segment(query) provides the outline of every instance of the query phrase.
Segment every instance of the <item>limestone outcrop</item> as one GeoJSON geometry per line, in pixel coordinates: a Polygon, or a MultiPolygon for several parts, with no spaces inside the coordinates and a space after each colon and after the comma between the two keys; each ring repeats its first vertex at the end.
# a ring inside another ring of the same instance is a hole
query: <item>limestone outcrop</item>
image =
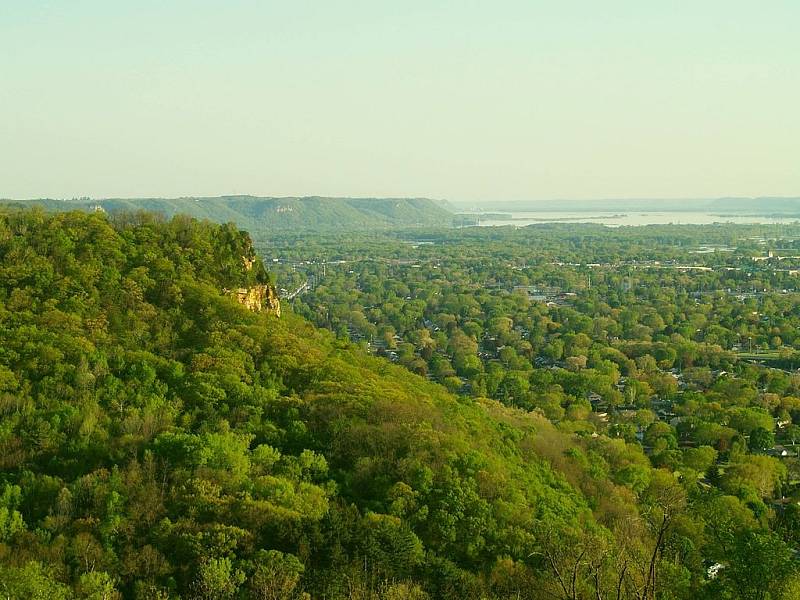
{"type": "Polygon", "coordinates": [[[280,317],[280,302],[274,287],[270,285],[264,284],[246,288],[239,288],[230,292],[236,298],[238,302],[254,312],[268,312],[280,317]]]}

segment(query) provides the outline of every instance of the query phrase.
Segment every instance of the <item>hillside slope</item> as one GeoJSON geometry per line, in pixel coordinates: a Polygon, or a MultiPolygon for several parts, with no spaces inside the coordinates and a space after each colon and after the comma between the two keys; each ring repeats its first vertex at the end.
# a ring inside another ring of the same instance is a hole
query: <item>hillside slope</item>
{"type": "Polygon", "coordinates": [[[619,441],[560,433],[541,415],[510,409],[490,401],[456,398],[439,386],[342,343],[297,316],[250,312],[223,290],[268,280],[245,233],[181,218],[162,224],[144,215],[111,224],[102,214],[14,212],[0,215],[0,575],[0,593],[11,598],[271,598],[608,598],[654,598],[657,590],[670,590],[671,598],[715,597],[703,579],[703,527],[684,512],[686,493],[671,473],[653,470],[639,449],[619,441]]]}
{"type": "Polygon", "coordinates": [[[170,199],[158,198],[5,201],[17,205],[34,205],[49,210],[95,210],[100,207],[107,212],[133,212],[143,210],[159,213],[169,217],[182,214],[219,223],[234,222],[240,227],[253,232],[276,230],[329,230],[450,225],[454,216],[438,204],[428,199],[406,198],[337,198],[315,197],[281,198],[246,196],[224,196],[170,199]]]}

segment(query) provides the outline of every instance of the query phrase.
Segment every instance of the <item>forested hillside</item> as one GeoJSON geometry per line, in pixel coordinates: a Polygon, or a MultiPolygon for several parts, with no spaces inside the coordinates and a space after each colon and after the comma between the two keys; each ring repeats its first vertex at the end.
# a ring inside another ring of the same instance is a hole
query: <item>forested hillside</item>
{"type": "Polygon", "coordinates": [[[102,210],[111,213],[120,212],[151,211],[169,217],[182,214],[219,223],[233,222],[254,234],[271,231],[300,230],[378,229],[382,228],[451,225],[453,215],[440,204],[425,198],[358,198],[290,197],[283,198],[244,196],[169,198],[98,199],[4,201],[8,204],[27,206],[33,205],[49,210],[102,210]]]}
{"type": "Polygon", "coordinates": [[[701,490],[697,478],[653,467],[639,445],[603,435],[581,435],[557,429],[540,411],[529,412],[480,397],[454,396],[440,386],[319,330],[284,307],[283,316],[246,310],[226,290],[270,284],[248,236],[231,225],[217,226],[179,216],[167,222],[154,217],[19,211],[0,216],[0,597],[27,599],[290,599],[297,598],[388,599],[463,598],[512,599],[797,598],[800,589],[791,547],[768,527],[768,517],[733,495],[701,490]]]}

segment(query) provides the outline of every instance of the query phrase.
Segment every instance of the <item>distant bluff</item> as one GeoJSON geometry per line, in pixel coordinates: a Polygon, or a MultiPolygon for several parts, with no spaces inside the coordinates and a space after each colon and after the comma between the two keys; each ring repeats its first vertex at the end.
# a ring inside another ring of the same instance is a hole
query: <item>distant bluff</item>
{"type": "Polygon", "coordinates": [[[454,214],[445,208],[445,203],[423,198],[343,198],[321,197],[263,197],[236,195],[238,196],[167,198],[92,199],[86,198],[65,200],[45,199],[18,201],[5,200],[6,204],[38,206],[47,210],[63,211],[68,210],[101,211],[109,213],[146,211],[159,213],[168,218],[180,214],[221,223],[232,222],[256,235],[261,232],[293,230],[360,230],[403,227],[434,226],[448,226],[452,224],[454,214]]]}

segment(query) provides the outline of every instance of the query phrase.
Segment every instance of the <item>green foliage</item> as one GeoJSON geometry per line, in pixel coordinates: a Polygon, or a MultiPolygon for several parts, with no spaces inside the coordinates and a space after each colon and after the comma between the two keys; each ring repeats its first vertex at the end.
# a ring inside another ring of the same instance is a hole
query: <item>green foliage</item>
{"type": "Polygon", "coordinates": [[[240,585],[246,580],[242,571],[234,569],[230,558],[222,558],[220,559],[210,559],[200,565],[193,585],[194,597],[200,600],[227,600],[235,597],[240,585]]]}
{"type": "Polygon", "coordinates": [[[74,597],[69,588],[53,578],[43,565],[37,562],[30,562],[21,567],[5,566],[0,563],[0,592],[4,597],[16,600],[70,600],[74,597]]]}
{"type": "Polygon", "coordinates": [[[15,535],[25,530],[25,524],[21,514],[17,509],[21,503],[22,493],[20,486],[6,484],[0,494],[0,542],[9,541],[15,535]]]}
{"type": "Polygon", "coordinates": [[[773,432],[762,427],[757,427],[751,431],[748,443],[750,449],[754,451],[764,451],[773,447],[775,443],[775,437],[773,432]]]}
{"type": "MultiPolygon", "coordinates": [[[[358,266],[362,289],[374,299],[355,308],[332,302],[317,315],[335,330],[358,325],[396,353],[397,366],[314,326],[285,306],[284,317],[249,312],[224,290],[264,283],[270,279],[248,236],[231,225],[217,226],[177,217],[167,222],[145,214],[106,218],[99,214],[11,212],[0,216],[0,592],[14,598],[188,598],[293,600],[299,598],[597,598],[693,598],[715,589],[725,594],[741,585],[785,597],[797,573],[791,560],[778,571],[785,582],[740,583],[724,572],[716,582],[708,582],[703,560],[742,564],[770,552],[784,558],[797,533],[789,520],[774,529],[772,503],[795,477],[780,459],[748,453],[745,440],[758,426],[772,434],[774,417],[800,410],[797,383],[758,367],[709,378],[698,370],[681,389],[668,368],[691,359],[699,369],[731,364],[708,344],[683,335],[683,319],[698,325],[710,311],[680,300],[685,319],[655,308],[663,299],[620,294],[609,304],[587,294],[585,307],[541,305],[516,292],[494,294],[442,277],[432,261],[427,283],[358,266]],[[457,397],[427,376],[447,384],[457,397]]],[[[575,247],[603,247],[579,239],[575,247]]],[[[313,313],[319,305],[296,306],[313,313]]]]}

